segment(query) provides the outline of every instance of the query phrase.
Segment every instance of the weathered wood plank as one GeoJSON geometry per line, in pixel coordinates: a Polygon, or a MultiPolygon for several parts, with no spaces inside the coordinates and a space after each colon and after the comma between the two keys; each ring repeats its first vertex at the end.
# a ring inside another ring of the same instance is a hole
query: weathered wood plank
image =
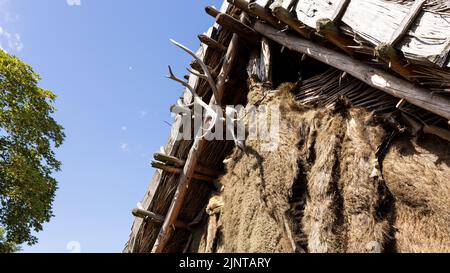
{"type": "Polygon", "coordinates": [[[427,0],[417,0],[411,8],[411,9],[405,18],[404,18],[399,27],[394,33],[388,43],[389,44],[393,46],[397,44],[398,42],[402,40],[402,39],[409,30],[414,22],[416,21],[417,17],[420,13],[423,6],[426,1],[427,0]]]}
{"type": "MultiPolygon", "coordinates": [[[[374,0],[366,0],[362,1],[350,1],[345,13],[342,17],[342,22],[351,28],[357,35],[376,46],[382,43],[389,43],[397,30],[401,28],[401,24],[411,11],[411,5],[400,4],[394,1],[374,0]]],[[[439,14],[426,11],[421,11],[415,22],[411,24],[411,29],[398,44],[396,48],[402,51],[406,57],[412,61],[433,63],[439,66],[445,66],[450,49],[450,15],[444,14],[439,14]]],[[[341,0],[304,0],[298,2],[297,11],[298,19],[303,23],[315,29],[318,20],[325,18],[332,18],[341,0]]]]}
{"type": "Polygon", "coordinates": [[[407,101],[412,104],[450,120],[450,99],[441,95],[435,94],[428,90],[396,77],[383,70],[372,67],[360,61],[354,59],[344,54],[335,51],[301,38],[285,33],[281,33],[268,25],[257,22],[255,25],[255,30],[264,36],[279,43],[284,46],[292,50],[302,53],[345,72],[373,87],[385,92],[391,95],[407,101]]]}

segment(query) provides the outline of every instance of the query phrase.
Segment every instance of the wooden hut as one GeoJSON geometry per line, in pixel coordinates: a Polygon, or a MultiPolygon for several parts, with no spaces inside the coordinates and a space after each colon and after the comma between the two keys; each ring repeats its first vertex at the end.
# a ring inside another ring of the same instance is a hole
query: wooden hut
{"type": "Polygon", "coordinates": [[[206,13],[215,18],[216,23],[205,33],[199,36],[201,47],[195,54],[180,44],[174,43],[193,57],[190,73],[185,82],[170,71],[169,78],[185,86],[186,90],[172,110],[178,107],[191,112],[197,104],[210,111],[192,140],[183,138],[183,115],[176,116],[167,144],[156,154],[152,166],[158,169],[140,205],[133,212],[135,218],[125,252],[137,253],[190,252],[450,252],[450,60],[450,2],[443,0],[300,0],[266,1],[227,0],[220,9],[206,6],[206,13]],[[207,140],[200,131],[214,129],[218,112],[225,111],[225,105],[276,105],[280,109],[279,142],[274,150],[261,149],[261,140],[207,140]]]}

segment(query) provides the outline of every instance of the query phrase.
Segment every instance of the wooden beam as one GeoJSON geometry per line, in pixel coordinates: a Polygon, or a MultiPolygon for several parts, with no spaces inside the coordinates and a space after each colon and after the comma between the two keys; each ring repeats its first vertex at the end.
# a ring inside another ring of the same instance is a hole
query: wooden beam
{"type": "Polygon", "coordinates": [[[272,14],[279,20],[290,27],[292,30],[298,33],[303,37],[309,39],[310,39],[313,34],[314,33],[303,24],[287,10],[281,5],[277,5],[275,4],[271,6],[272,14]]]}
{"type": "Polygon", "coordinates": [[[260,36],[250,27],[246,25],[242,22],[225,13],[220,13],[216,18],[216,22],[223,27],[226,28],[235,34],[239,35],[241,38],[251,43],[255,43],[259,41],[260,40],[260,36]]]}
{"type": "MultiPolygon", "coordinates": [[[[178,175],[182,173],[182,169],[180,168],[175,167],[163,164],[163,163],[153,161],[151,164],[152,167],[158,169],[159,169],[172,174],[176,174],[178,175]]],[[[212,183],[216,182],[216,178],[208,176],[202,174],[194,173],[192,176],[193,179],[207,182],[212,183]]]]}
{"type": "Polygon", "coordinates": [[[353,55],[354,54],[350,47],[351,46],[357,46],[356,42],[352,39],[343,35],[340,30],[336,23],[330,19],[319,19],[317,22],[317,29],[316,27],[317,32],[327,39],[330,42],[336,46],[349,55],[353,55]]]}
{"type": "MultiPolygon", "coordinates": [[[[148,219],[152,220],[158,223],[163,223],[165,219],[165,217],[160,215],[158,215],[152,212],[146,211],[138,208],[136,208],[132,210],[132,215],[138,218],[141,218],[145,220],[148,219]]],[[[188,228],[188,225],[185,223],[180,221],[176,221],[174,225],[178,228],[184,228],[184,229],[188,228]]]]}
{"type": "Polygon", "coordinates": [[[414,72],[409,66],[406,60],[401,56],[400,52],[395,49],[392,45],[383,43],[379,45],[374,49],[375,56],[381,61],[385,63],[391,69],[401,76],[409,81],[416,82],[415,75],[414,77],[414,72]]]}
{"type": "Polygon", "coordinates": [[[218,10],[211,6],[207,6],[206,8],[205,6],[205,10],[207,14],[215,18],[216,17],[220,14],[220,10],[219,12],[218,10]]]}
{"type": "Polygon", "coordinates": [[[450,142],[450,131],[446,129],[431,125],[425,125],[423,129],[423,132],[426,134],[431,134],[440,137],[440,138],[449,142],[450,142]]]}
{"type": "Polygon", "coordinates": [[[269,11],[255,2],[248,5],[249,13],[249,14],[255,16],[261,20],[262,20],[276,28],[281,29],[283,28],[283,25],[279,23],[277,19],[273,17],[273,15],[268,12],[269,11]]]}
{"type": "Polygon", "coordinates": [[[223,45],[217,41],[204,34],[200,34],[202,35],[198,35],[198,39],[204,44],[212,48],[222,52],[225,52],[227,48],[223,45]]]}
{"type": "MultiPolygon", "coordinates": [[[[176,166],[174,167],[180,168],[184,167],[186,162],[183,160],[179,159],[175,157],[165,155],[160,153],[156,153],[155,155],[154,153],[154,159],[161,162],[171,165],[176,166]]],[[[207,176],[216,177],[223,175],[223,172],[216,170],[215,170],[201,165],[197,165],[196,172],[207,176]]]]}
{"type": "Polygon", "coordinates": [[[262,23],[257,22],[255,25],[255,30],[264,36],[292,50],[302,53],[345,72],[375,88],[376,88],[400,99],[404,99],[410,103],[450,120],[450,99],[441,95],[433,94],[430,90],[420,87],[400,78],[394,76],[383,70],[375,68],[360,61],[354,59],[344,54],[335,51],[301,38],[286,33],[282,33],[270,26],[262,23]]]}

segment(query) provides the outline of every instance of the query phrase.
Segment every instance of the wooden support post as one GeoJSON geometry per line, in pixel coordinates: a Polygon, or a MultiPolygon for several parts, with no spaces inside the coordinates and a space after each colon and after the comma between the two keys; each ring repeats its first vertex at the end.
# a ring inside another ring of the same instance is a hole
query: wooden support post
{"type": "MultiPolygon", "coordinates": [[[[228,81],[229,76],[236,62],[237,58],[239,42],[240,37],[238,35],[234,34],[231,41],[226,54],[224,60],[221,70],[217,78],[217,86],[218,92],[221,97],[215,99],[220,106],[222,101],[224,93],[225,88],[228,81]]],[[[246,15],[242,13],[240,21],[243,22],[245,21],[246,15]]]]}
{"type": "Polygon", "coordinates": [[[373,87],[378,89],[398,98],[403,99],[412,104],[436,114],[446,119],[450,119],[450,99],[442,95],[434,94],[430,91],[400,78],[396,77],[381,69],[378,69],[348,56],[309,41],[286,33],[282,33],[270,26],[262,23],[257,22],[255,25],[255,30],[264,36],[292,50],[302,53],[345,72],[373,87]]]}
{"type": "MultiPolygon", "coordinates": [[[[132,212],[132,215],[138,218],[141,218],[145,220],[148,219],[153,221],[157,223],[163,223],[165,219],[165,217],[160,215],[158,215],[152,212],[146,211],[138,208],[134,208],[132,212]]],[[[176,221],[174,225],[175,227],[180,228],[187,229],[188,227],[189,226],[185,223],[180,221],[176,221]]]]}
{"type": "Polygon", "coordinates": [[[246,25],[242,22],[225,13],[220,13],[216,18],[216,22],[220,25],[238,35],[244,40],[253,44],[259,41],[260,40],[260,36],[250,27],[246,25]]]}
{"type": "Polygon", "coordinates": [[[267,38],[263,38],[261,42],[261,48],[253,50],[251,54],[249,63],[247,69],[248,75],[250,79],[257,78],[257,83],[262,83],[269,89],[273,88],[272,79],[272,68],[271,64],[272,58],[271,51],[270,42],[267,38]]]}
{"type": "MultiPolygon", "coordinates": [[[[203,133],[200,129],[189,153],[189,154],[179,179],[177,188],[174,195],[173,199],[165,220],[159,234],[158,235],[152,250],[152,253],[162,253],[166,247],[174,231],[172,227],[173,223],[175,223],[182,209],[183,204],[201,155],[207,143],[207,142],[204,138],[198,137],[203,133]]],[[[223,97],[224,88],[229,71],[231,71],[236,59],[239,40],[238,36],[234,34],[227,51],[221,72],[218,78],[218,82],[217,86],[219,98],[212,97],[210,103],[212,105],[221,104],[221,97],[223,97]]],[[[205,128],[209,128],[212,121],[207,119],[203,127],[205,128]]],[[[245,20],[245,14],[241,14],[241,21],[245,20]]]]}
{"type": "Polygon", "coordinates": [[[278,4],[275,4],[271,6],[272,14],[279,20],[290,27],[293,30],[298,33],[303,37],[307,39],[311,38],[313,34],[313,32],[309,29],[289,12],[289,11],[285,9],[282,5],[278,4]]]}
{"type": "MultiPolygon", "coordinates": [[[[183,169],[175,167],[166,165],[162,163],[156,162],[153,161],[151,164],[152,167],[158,169],[162,170],[169,173],[176,174],[181,174],[183,169]]],[[[195,173],[192,176],[193,179],[207,182],[212,183],[214,183],[216,180],[217,179],[206,175],[195,173]]]]}
{"type": "Polygon", "coordinates": [[[264,74],[263,79],[262,77],[263,82],[269,86],[269,88],[273,88],[272,75],[272,54],[271,49],[270,42],[268,39],[264,37],[261,42],[261,60],[263,68],[264,74]]]}
{"type": "Polygon", "coordinates": [[[225,52],[227,48],[223,45],[221,44],[217,41],[213,39],[206,35],[202,34],[200,35],[198,35],[199,40],[204,44],[212,48],[222,52],[225,52]]]}

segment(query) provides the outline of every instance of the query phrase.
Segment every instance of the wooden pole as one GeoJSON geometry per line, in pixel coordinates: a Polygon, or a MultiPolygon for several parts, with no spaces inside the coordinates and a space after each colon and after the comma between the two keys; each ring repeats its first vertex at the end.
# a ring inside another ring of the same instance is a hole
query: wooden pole
{"type": "MultiPolygon", "coordinates": [[[[224,60],[221,70],[217,78],[217,87],[220,98],[216,98],[217,104],[221,105],[226,85],[228,81],[229,76],[237,60],[238,56],[237,57],[238,52],[239,40],[240,37],[238,35],[234,34],[231,41],[226,54],[224,60]]],[[[241,15],[240,22],[244,22],[246,17],[245,13],[241,15]]]]}
{"type": "Polygon", "coordinates": [[[225,13],[220,13],[216,18],[216,22],[220,25],[234,33],[238,35],[243,39],[253,44],[259,41],[260,39],[259,35],[250,27],[246,25],[242,22],[225,13]]]}
{"type": "Polygon", "coordinates": [[[293,30],[298,33],[303,37],[305,38],[310,39],[313,34],[314,33],[310,30],[287,10],[284,7],[280,5],[275,5],[275,4],[271,7],[272,13],[278,20],[279,20],[290,27],[293,30]]]}
{"type": "Polygon", "coordinates": [[[217,41],[213,39],[206,35],[202,34],[198,36],[199,39],[202,43],[207,45],[212,48],[220,51],[224,52],[228,49],[223,45],[221,44],[217,41]]]}
{"type": "MultiPolygon", "coordinates": [[[[165,220],[159,234],[158,235],[152,250],[152,253],[163,253],[174,231],[172,227],[181,211],[191,182],[200,157],[207,143],[206,139],[198,137],[202,134],[202,130],[199,130],[189,154],[182,172],[179,179],[177,188],[173,198],[165,220]]],[[[237,43],[239,42],[237,35],[235,33],[229,46],[219,78],[222,78],[222,84],[218,82],[217,87],[219,96],[223,96],[224,89],[222,85],[227,82],[223,80],[228,78],[228,72],[231,70],[237,56],[236,52],[232,52],[232,48],[236,51],[238,47],[237,43]]],[[[213,96],[210,101],[210,105],[220,104],[222,98],[216,98],[213,96]]],[[[204,128],[209,128],[210,126],[211,120],[209,119],[205,121],[204,128]]],[[[245,17],[244,13],[241,17],[241,22],[245,17]]]]}
{"type": "Polygon", "coordinates": [[[269,25],[258,22],[255,25],[255,30],[264,36],[294,51],[302,53],[345,72],[375,88],[376,88],[400,99],[404,99],[410,103],[450,120],[450,99],[441,95],[433,94],[430,90],[420,87],[400,78],[394,76],[383,70],[375,68],[360,61],[354,59],[342,53],[332,50],[299,37],[294,36],[286,33],[282,33],[269,25]]]}
{"type": "Polygon", "coordinates": [[[204,8],[206,9],[205,10],[207,14],[215,18],[216,17],[220,14],[220,11],[219,11],[213,7],[209,6],[208,6],[204,8]]]}
{"type": "Polygon", "coordinates": [[[258,4],[259,3],[253,2],[255,3],[251,3],[248,5],[249,13],[254,16],[255,16],[276,28],[281,29],[283,28],[283,25],[279,23],[279,21],[274,18],[272,14],[271,14],[263,7],[258,4]]]}
{"type": "MultiPolygon", "coordinates": [[[[158,223],[163,223],[165,219],[165,217],[160,215],[158,215],[152,212],[146,211],[138,208],[134,208],[132,212],[133,216],[144,219],[150,219],[158,223]]],[[[188,226],[187,224],[180,221],[176,221],[175,223],[175,227],[180,228],[187,228],[188,226]]]]}
{"type": "MultiPolygon", "coordinates": [[[[183,169],[175,167],[166,165],[162,163],[156,162],[152,162],[151,164],[153,168],[159,169],[165,171],[169,173],[176,174],[181,174],[183,169]]],[[[198,180],[204,181],[206,182],[213,183],[217,180],[215,178],[201,174],[195,173],[192,176],[193,179],[198,180]]]]}
{"type": "MultiPolygon", "coordinates": [[[[160,153],[156,153],[153,158],[158,161],[172,165],[179,168],[183,168],[184,167],[186,162],[183,160],[179,159],[175,157],[165,155],[160,153]]],[[[216,177],[223,175],[223,172],[216,170],[215,170],[201,165],[197,165],[196,172],[207,176],[216,177]]]]}

